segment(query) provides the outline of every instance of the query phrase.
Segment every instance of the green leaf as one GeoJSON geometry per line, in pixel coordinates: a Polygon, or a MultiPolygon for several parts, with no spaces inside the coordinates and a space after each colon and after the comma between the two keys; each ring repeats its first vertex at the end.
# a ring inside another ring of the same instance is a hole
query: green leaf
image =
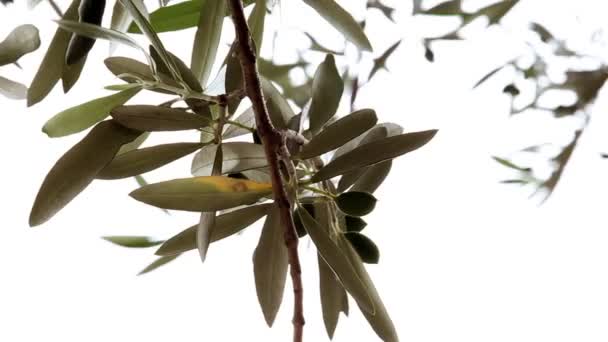
{"type": "Polygon", "coordinates": [[[160,106],[146,105],[130,105],[128,106],[122,106],[114,108],[111,112],[112,117],[123,126],[142,131],[152,132],[155,131],[173,131],[198,129],[209,125],[209,120],[205,117],[179,109],[160,106]]]}
{"type": "Polygon", "coordinates": [[[29,222],[30,226],[38,226],[51,218],[91,183],[99,171],[111,161],[122,145],[131,142],[142,133],[122,127],[113,121],[104,121],[95,126],[84,138],[61,157],[48,173],[40,188],[31,212],[29,222]]]}
{"type": "MultiPolygon", "coordinates": [[[[201,92],[203,91],[202,87],[197,78],[191,69],[178,57],[169,51],[167,51],[168,55],[172,58],[182,78],[191,89],[197,92],[201,92]]],[[[161,57],[153,46],[150,46],[150,53],[158,68],[158,72],[167,74],[168,75],[171,73],[165,63],[163,62],[161,57]]]]}
{"type": "Polygon", "coordinates": [[[155,246],[160,245],[163,241],[156,240],[146,236],[104,236],[103,239],[119,246],[130,248],[146,248],[155,246]]]}
{"type": "Polygon", "coordinates": [[[12,63],[16,63],[22,56],[38,49],[40,45],[39,31],[35,26],[28,24],[24,25],[20,25],[11,31],[4,41],[0,42],[0,66],[12,63]]]}
{"type": "Polygon", "coordinates": [[[399,46],[403,40],[399,40],[388,48],[378,57],[374,59],[374,63],[368,79],[372,79],[375,74],[380,70],[383,69],[387,69],[386,64],[388,59],[396,50],[399,46]]]}
{"type": "MultiPolygon", "coordinates": [[[[197,248],[202,262],[204,262],[207,254],[216,222],[216,211],[211,211],[209,212],[202,212],[200,216],[199,224],[197,228],[196,239],[197,248]]],[[[219,145],[215,151],[213,167],[211,173],[212,176],[218,176],[221,174],[222,152],[222,145],[219,145]]]]}
{"type": "Polygon", "coordinates": [[[360,217],[360,216],[364,216],[372,212],[375,207],[377,200],[373,195],[363,192],[359,192],[351,191],[340,194],[335,200],[337,205],[341,211],[348,215],[360,217]]]}
{"type": "Polygon", "coordinates": [[[364,51],[372,51],[372,47],[362,28],[346,10],[333,0],[302,0],[311,7],[335,28],[343,34],[345,38],[354,44],[360,49],[364,51]]]}
{"type": "Polygon", "coordinates": [[[337,111],[344,88],[344,84],[337,69],[333,55],[327,54],[323,63],[320,64],[316,71],[312,86],[312,96],[308,114],[310,118],[310,127],[311,131],[316,132],[320,131],[323,126],[337,111]]]}
{"type": "Polygon", "coordinates": [[[152,184],[133,191],[130,195],[137,200],[160,208],[198,212],[214,211],[232,208],[237,206],[253,204],[262,197],[267,196],[272,192],[271,184],[253,182],[251,181],[218,176],[210,176],[206,177],[199,177],[179,179],[152,184]]]}
{"type": "Polygon", "coordinates": [[[517,165],[510,161],[506,159],[495,156],[492,157],[495,161],[503,166],[519,171],[524,172],[530,172],[532,168],[522,167],[517,165]]]}
{"type": "Polygon", "coordinates": [[[8,98],[17,100],[26,99],[28,90],[26,86],[22,84],[0,76],[0,94],[8,98]]]}
{"type": "Polygon", "coordinates": [[[128,82],[133,82],[139,79],[150,82],[154,81],[154,76],[149,66],[137,60],[125,57],[110,57],[104,60],[104,63],[108,69],[116,76],[128,82]]]}
{"type": "Polygon", "coordinates": [[[120,0],[131,15],[141,30],[142,30],[161,57],[171,72],[171,76],[178,82],[183,82],[177,68],[172,59],[164,47],[162,42],[156,33],[148,20],[138,7],[134,4],[133,0],[120,0]]]}
{"type": "Polygon", "coordinates": [[[224,15],[228,3],[224,0],[205,0],[200,10],[200,16],[192,50],[191,68],[201,84],[206,85],[210,75],[216,56],[222,30],[224,15]]]}
{"type": "Polygon", "coordinates": [[[373,315],[375,311],[374,304],[369,294],[367,288],[358,275],[350,262],[340,250],[326,229],[321,227],[317,221],[304,209],[297,211],[303,224],[314,243],[319,253],[336,274],[345,288],[365,310],[373,315]]]}
{"type": "Polygon", "coordinates": [[[377,189],[384,181],[388,175],[392,167],[392,160],[386,160],[388,161],[381,162],[371,166],[365,169],[356,181],[351,189],[353,191],[357,191],[370,193],[370,194],[374,193],[377,189]]]}
{"type": "MultiPolygon", "coordinates": [[[[62,77],[66,51],[70,38],[72,34],[58,27],[36,74],[29,88],[27,98],[27,107],[31,106],[43,100],[50,92],[58,81],[62,77]]],[[[63,17],[64,20],[78,20],[78,7],[81,0],[74,0],[63,17]]]]}
{"type": "MultiPolygon", "coordinates": [[[[221,170],[223,174],[231,173],[235,173],[247,170],[263,167],[267,165],[267,161],[264,149],[262,145],[244,142],[230,142],[222,144],[223,156],[223,161],[221,170]]],[[[192,162],[191,173],[196,176],[205,176],[210,175],[214,160],[216,145],[209,145],[202,148],[200,152],[196,154],[192,162]]]]}
{"type": "Polygon", "coordinates": [[[252,38],[255,44],[256,51],[258,54],[262,46],[264,33],[264,27],[266,12],[266,0],[256,0],[255,6],[248,18],[248,26],[250,30],[252,38]]]}
{"type": "MultiPolygon", "coordinates": [[[[241,114],[235,119],[233,121],[239,124],[250,128],[255,130],[256,124],[255,119],[255,115],[252,107],[250,107],[241,114]]],[[[229,139],[243,135],[251,133],[251,131],[247,129],[242,128],[237,125],[227,123],[225,127],[223,134],[223,139],[229,139]]]]}
{"type": "MultiPolygon", "coordinates": [[[[65,61],[65,65],[72,65],[77,64],[85,59],[97,40],[96,39],[78,34],[74,34],[70,39],[66,52],[65,61]]],[[[81,4],[79,7],[79,22],[99,26],[101,25],[102,20],[105,9],[106,1],[92,0],[81,0],[81,4]]]]}
{"type": "Polygon", "coordinates": [[[380,254],[379,250],[375,243],[370,239],[366,236],[357,232],[348,232],[344,234],[344,235],[350,243],[362,260],[363,262],[371,264],[376,264],[379,262],[380,254]]]}
{"type": "Polygon", "coordinates": [[[354,268],[357,274],[363,282],[368,290],[374,304],[375,312],[371,313],[359,304],[361,311],[379,337],[385,342],[398,342],[399,340],[393,323],[376,289],[359,256],[350,244],[343,236],[338,236],[338,244],[340,248],[354,268]]]}
{"type": "Polygon", "coordinates": [[[490,5],[479,10],[476,14],[479,15],[484,15],[488,17],[489,25],[496,24],[520,1],[518,0],[504,0],[497,3],[490,5]]]}
{"type": "Polygon", "coordinates": [[[179,255],[178,253],[178,255],[170,256],[164,256],[157,259],[141,271],[137,275],[142,275],[150,272],[174,260],[181,255],[179,255]]]}
{"type": "Polygon", "coordinates": [[[363,230],[367,225],[367,223],[362,219],[360,217],[345,215],[344,220],[347,232],[359,232],[363,230]]]}
{"type": "Polygon", "coordinates": [[[173,143],[171,144],[166,144],[135,150],[118,155],[105,167],[101,170],[97,176],[100,179],[118,179],[136,176],[156,169],[188,155],[201,148],[204,145],[200,143],[173,143]]]}
{"type": "MultiPolygon", "coordinates": [[[[191,0],[189,1],[185,1],[168,6],[160,8],[150,14],[150,22],[152,26],[157,33],[167,32],[181,30],[196,27],[199,22],[200,11],[206,0],[191,0]]],[[[136,25],[132,25],[128,28],[130,33],[142,33],[136,25]]],[[[244,6],[251,4],[255,0],[244,0],[244,6]]],[[[226,10],[225,16],[231,15],[226,10]]]]}
{"type": "Polygon", "coordinates": [[[462,14],[462,0],[451,0],[449,1],[443,2],[439,4],[424,12],[424,14],[431,15],[458,15],[462,14]]]}
{"type": "Polygon", "coordinates": [[[321,303],[324,323],[329,338],[332,339],[338,323],[340,312],[345,310],[348,311],[348,307],[344,308],[345,302],[347,306],[348,301],[346,293],[344,289],[334,273],[319,253],[318,257],[320,290],[321,303]]]}
{"type": "Polygon", "coordinates": [[[344,51],[337,51],[326,47],[319,43],[311,34],[307,32],[303,32],[311,42],[309,49],[313,51],[317,51],[325,54],[340,55],[344,55],[344,51]]]}
{"type": "MultiPolygon", "coordinates": [[[[110,28],[117,31],[121,32],[125,32],[131,24],[132,20],[131,16],[120,1],[116,1],[114,6],[112,15],[110,28]]],[[[139,7],[141,12],[148,17],[147,10],[143,1],[138,0],[133,3],[139,7]]],[[[116,48],[116,44],[112,41],[110,44],[110,54],[113,54],[116,48]]]]}
{"type": "Polygon", "coordinates": [[[360,146],[349,152],[335,159],[319,170],[312,178],[312,182],[317,182],[329,179],[352,170],[377,163],[385,160],[392,159],[415,150],[423,146],[431,140],[435,135],[438,130],[428,130],[394,136],[375,141],[371,143],[360,146]]]}
{"type": "Polygon", "coordinates": [[[378,120],[374,111],[370,109],[363,109],[352,113],[338,120],[324,128],[321,132],[312,138],[310,142],[303,146],[297,157],[302,159],[306,159],[321,155],[325,153],[333,150],[341,146],[367,131],[375,125],[378,120]]]}
{"type": "Polygon", "coordinates": [[[47,121],[43,127],[42,131],[51,137],[60,137],[80,132],[88,128],[106,118],[114,108],[124,104],[142,89],[138,86],[134,85],[133,87],[111,95],[93,100],[77,106],[65,110],[57,114],[47,121]]]}
{"type": "MultiPolygon", "coordinates": [[[[254,223],[264,216],[268,214],[272,204],[260,204],[236,210],[217,216],[214,229],[211,236],[211,243],[218,241],[235,234],[254,223]]],[[[196,236],[198,225],[197,224],[186,229],[163,243],[156,253],[158,255],[174,255],[198,248],[196,242],[196,236]]]]}
{"type": "Polygon", "coordinates": [[[265,319],[269,327],[271,327],[279,310],[283,298],[288,266],[288,255],[283,236],[285,236],[281,219],[280,209],[275,205],[266,219],[258,244],[253,255],[254,274],[257,296],[265,319]]]}
{"type": "Polygon", "coordinates": [[[261,77],[261,84],[270,118],[274,126],[280,129],[285,129],[290,119],[296,115],[289,104],[275,86],[269,81],[261,77]]]}

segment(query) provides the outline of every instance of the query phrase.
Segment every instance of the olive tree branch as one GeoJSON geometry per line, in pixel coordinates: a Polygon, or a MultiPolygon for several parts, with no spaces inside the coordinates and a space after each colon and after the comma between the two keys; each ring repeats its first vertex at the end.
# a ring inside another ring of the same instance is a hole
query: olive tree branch
{"type": "Polygon", "coordinates": [[[250,33],[244,13],[241,0],[229,0],[229,4],[236,35],[237,52],[242,71],[245,88],[245,92],[251,101],[257,124],[257,131],[264,147],[270,170],[275,204],[280,211],[281,220],[285,229],[284,237],[288,252],[288,257],[294,294],[294,312],[292,321],[294,328],[293,342],[302,342],[304,322],[303,307],[303,291],[301,275],[301,268],[298,253],[298,238],[292,214],[293,203],[290,199],[287,182],[297,185],[297,179],[293,179],[295,173],[295,169],[289,155],[284,134],[274,127],[270,119],[263,95],[256,62],[256,53],[252,45],[250,33]]]}

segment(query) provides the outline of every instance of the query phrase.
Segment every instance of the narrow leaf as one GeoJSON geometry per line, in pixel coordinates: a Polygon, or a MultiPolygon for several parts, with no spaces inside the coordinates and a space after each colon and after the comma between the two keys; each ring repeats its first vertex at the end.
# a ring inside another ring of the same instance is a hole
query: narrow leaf
{"type": "Polygon", "coordinates": [[[415,150],[423,146],[431,140],[436,134],[437,130],[430,130],[404,134],[386,138],[367,144],[360,146],[353,150],[335,159],[319,170],[311,179],[313,182],[317,182],[329,179],[352,170],[377,163],[385,160],[392,159],[415,150]]]}
{"type": "Polygon", "coordinates": [[[330,339],[332,339],[338,323],[340,313],[343,309],[343,304],[347,296],[343,287],[332,270],[321,256],[322,255],[318,255],[320,289],[322,312],[326,331],[330,339]]]}
{"type": "Polygon", "coordinates": [[[360,49],[364,51],[372,51],[372,47],[361,26],[355,21],[353,17],[334,0],[302,0],[316,11],[335,28],[343,34],[345,38],[354,44],[360,49]]]}
{"type": "Polygon", "coordinates": [[[283,228],[281,221],[279,208],[275,205],[268,216],[265,223],[257,246],[253,255],[254,273],[257,296],[266,321],[269,327],[271,327],[279,310],[283,297],[288,267],[288,260],[287,249],[284,242],[283,235],[283,228]]]}
{"type": "MultiPolygon", "coordinates": [[[[221,170],[222,174],[235,173],[251,169],[263,167],[267,165],[267,161],[264,149],[262,145],[244,142],[229,142],[222,144],[223,154],[223,161],[221,170]]],[[[192,163],[191,173],[196,176],[205,176],[210,175],[215,155],[216,145],[208,145],[203,148],[195,156],[192,163]]]]}
{"type": "Polygon", "coordinates": [[[315,74],[312,86],[312,95],[310,107],[308,112],[310,119],[310,128],[312,132],[316,132],[320,131],[322,127],[337,111],[344,88],[343,82],[337,69],[333,55],[327,54],[323,63],[320,64],[315,74]]]}
{"type": "Polygon", "coordinates": [[[156,240],[146,236],[104,236],[103,239],[119,246],[130,248],[146,248],[156,246],[164,242],[162,241],[156,240]]]}
{"type": "MultiPolygon", "coordinates": [[[[201,261],[204,262],[211,242],[211,239],[216,222],[216,211],[210,211],[208,212],[202,212],[200,216],[199,224],[197,228],[196,241],[201,261]]],[[[217,176],[221,175],[222,153],[222,146],[220,143],[215,151],[213,167],[211,172],[211,176],[217,176]]]]}
{"type": "Polygon", "coordinates": [[[111,110],[116,107],[124,104],[142,89],[138,86],[133,87],[111,95],[93,100],[77,106],[65,110],[57,114],[47,121],[43,127],[42,131],[51,137],[60,137],[80,132],[88,128],[104,119],[109,115],[111,110]]]}
{"type": "Polygon", "coordinates": [[[261,80],[262,88],[271,120],[275,127],[283,129],[287,127],[287,124],[295,114],[293,110],[283,96],[271,82],[263,78],[261,80]]]}
{"type": "Polygon", "coordinates": [[[351,189],[353,191],[363,192],[370,193],[374,193],[387,177],[392,167],[392,160],[388,160],[383,162],[378,163],[367,168],[365,170],[359,177],[356,181],[351,189]]]}
{"type": "Polygon", "coordinates": [[[8,98],[16,100],[21,100],[26,98],[28,90],[26,86],[22,84],[0,76],[0,94],[8,98]]]}
{"type": "Polygon", "coordinates": [[[127,152],[116,156],[110,163],[101,170],[97,176],[100,179],[117,179],[137,176],[156,169],[170,163],[196,151],[203,145],[200,143],[173,143],[169,144],[159,145],[127,152]]]}
{"type": "MultiPolygon", "coordinates": [[[[234,121],[239,124],[246,127],[253,129],[255,128],[255,115],[252,107],[250,107],[237,117],[234,121]]],[[[228,123],[223,133],[223,139],[229,139],[250,133],[252,132],[237,125],[231,124],[228,123]]]]}
{"type": "MultiPolygon", "coordinates": [[[[264,216],[268,214],[272,204],[261,204],[247,207],[229,212],[216,217],[215,227],[211,236],[211,243],[218,241],[235,234],[254,223],[264,216]]],[[[196,233],[199,225],[197,224],[188,228],[171,238],[161,245],[156,254],[159,255],[173,255],[196,249],[196,233]]]]}
{"type": "Polygon", "coordinates": [[[191,68],[201,84],[206,85],[210,75],[216,56],[221,35],[224,16],[228,3],[224,0],[205,0],[200,10],[200,16],[197,30],[195,35],[191,61],[191,68]]]}
{"type": "Polygon", "coordinates": [[[45,177],[37,196],[32,209],[29,222],[30,226],[38,226],[51,218],[91,183],[99,171],[110,162],[122,145],[134,140],[141,133],[123,127],[112,121],[104,121],[95,126],[84,138],[61,157],[45,177]]]}
{"type": "Polygon", "coordinates": [[[270,194],[272,190],[272,185],[244,180],[218,176],[209,176],[207,177],[199,177],[179,179],[152,184],[133,191],[130,195],[137,200],[160,208],[199,212],[223,210],[242,205],[252,204],[261,198],[270,194]]]}
{"type": "Polygon", "coordinates": [[[173,131],[197,129],[210,125],[208,119],[202,116],[184,111],[184,110],[160,106],[144,105],[132,105],[128,106],[122,106],[114,108],[110,113],[114,119],[122,125],[130,128],[148,132],[159,131],[173,131]]]}
{"type": "Polygon", "coordinates": [[[150,272],[155,270],[160,267],[163,266],[179,257],[181,255],[177,254],[179,255],[169,256],[164,256],[157,259],[141,271],[137,275],[142,275],[150,272]]]}

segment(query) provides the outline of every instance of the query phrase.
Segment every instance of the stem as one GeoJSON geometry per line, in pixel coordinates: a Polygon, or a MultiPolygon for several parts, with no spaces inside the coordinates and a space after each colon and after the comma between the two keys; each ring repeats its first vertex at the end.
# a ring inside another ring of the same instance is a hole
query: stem
{"type": "Polygon", "coordinates": [[[56,4],[54,0],[48,0],[48,2],[55,12],[56,12],[60,19],[63,18],[63,14],[61,10],[57,4],[56,4]]]}
{"type": "Polygon", "coordinates": [[[257,131],[263,144],[268,162],[272,180],[274,200],[280,211],[281,219],[285,229],[284,237],[287,248],[294,294],[294,312],[292,321],[294,329],[293,342],[302,342],[303,332],[303,327],[305,323],[303,312],[303,292],[300,263],[298,253],[298,239],[292,213],[292,204],[289,197],[285,177],[293,184],[297,184],[297,179],[294,179],[295,169],[291,161],[286,145],[286,140],[283,134],[274,127],[270,119],[262,91],[256,63],[256,53],[252,46],[250,33],[244,13],[241,0],[228,0],[235,29],[237,50],[244,79],[245,91],[251,102],[256,117],[257,131]],[[286,170],[285,174],[281,174],[282,168],[286,170]]]}
{"type": "Polygon", "coordinates": [[[228,120],[224,123],[228,124],[233,125],[246,130],[252,133],[256,130],[248,126],[235,121],[229,120],[228,120]]]}

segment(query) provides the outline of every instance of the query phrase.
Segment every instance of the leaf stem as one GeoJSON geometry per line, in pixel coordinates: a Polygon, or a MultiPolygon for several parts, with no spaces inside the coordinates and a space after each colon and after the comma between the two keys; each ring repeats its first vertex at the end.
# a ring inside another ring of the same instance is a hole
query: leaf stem
{"type": "Polygon", "coordinates": [[[53,9],[56,13],[60,19],[63,18],[63,14],[60,8],[55,2],[54,0],[48,0],[48,2],[53,9]]]}
{"type": "Polygon", "coordinates": [[[293,342],[302,342],[303,334],[303,328],[305,323],[303,311],[303,289],[301,275],[301,269],[298,252],[298,238],[292,214],[293,202],[290,198],[288,184],[296,185],[298,180],[294,178],[296,169],[290,159],[284,135],[274,127],[270,119],[262,91],[256,61],[256,52],[252,44],[252,40],[245,16],[241,0],[228,0],[236,35],[235,44],[242,71],[246,94],[250,99],[255,114],[257,131],[263,144],[268,162],[272,180],[274,200],[281,214],[281,220],[285,229],[284,237],[287,248],[294,294],[294,310],[292,322],[294,329],[293,342]]]}

